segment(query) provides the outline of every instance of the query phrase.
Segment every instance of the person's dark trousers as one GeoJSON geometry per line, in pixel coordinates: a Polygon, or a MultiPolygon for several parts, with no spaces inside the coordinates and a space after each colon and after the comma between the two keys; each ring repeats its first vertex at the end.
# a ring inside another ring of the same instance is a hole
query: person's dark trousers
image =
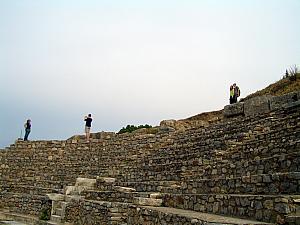
{"type": "Polygon", "coordinates": [[[237,103],[237,96],[233,96],[233,103],[237,103]]]}
{"type": "Polygon", "coordinates": [[[31,130],[29,129],[25,129],[25,132],[24,141],[27,141],[28,139],[29,134],[31,130]]]}

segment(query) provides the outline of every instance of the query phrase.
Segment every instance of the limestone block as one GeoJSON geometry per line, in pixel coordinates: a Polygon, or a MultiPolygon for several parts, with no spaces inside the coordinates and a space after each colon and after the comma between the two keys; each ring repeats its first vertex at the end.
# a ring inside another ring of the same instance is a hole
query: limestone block
{"type": "Polygon", "coordinates": [[[244,102],[244,112],[245,116],[250,116],[262,114],[270,112],[270,99],[273,97],[269,96],[257,96],[259,97],[255,97],[244,102]]]}
{"type": "Polygon", "coordinates": [[[88,190],[92,189],[90,187],[82,186],[67,186],[65,190],[65,194],[68,195],[77,195],[82,194],[80,193],[86,190],[88,190]]]}
{"type": "Polygon", "coordinates": [[[55,201],[64,201],[65,197],[65,195],[53,193],[49,194],[45,194],[48,196],[50,200],[55,201]]]}
{"type": "Polygon", "coordinates": [[[227,105],[224,107],[223,114],[226,117],[231,117],[241,115],[245,114],[244,113],[244,103],[236,103],[234,104],[227,105]]]}
{"type": "Polygon", "coordinates": [[[96,179],[80,178],[78,178],[77,177],[75,186],[83,186],[90,187],[94,187],[96,183],[96,179]]]}
{"type": "Polygon", "coordinates": [[[161,206],[162,204],[162,199],[158,199],[148,198],[135,197],[134,200],[134,204],[138,205],[147,206],[161,206]]]}
{"type": "Polygon", "coordinates": [[[293,92],[282,96],[276,96],[271,98],[270,101],[270,108],[272,111],[278,109],[282,108],[285,104],[291,103],[296,101],[299,100],[297,92],[293,92]]]}
{"type": "Polygon", "coordinates": [[[164,120],[160,122],[160,129],[163,130],[169,131],[170,130],[175,130],[176,126],[176,120],[172,119],[173,120],[164,120]]]}
{"type": "Polygon", "coordinates": [[[151,195],[150,193],[150,198],[157,199],[162,199],[162,197],[161,193],[152,193],[151,195]]]}

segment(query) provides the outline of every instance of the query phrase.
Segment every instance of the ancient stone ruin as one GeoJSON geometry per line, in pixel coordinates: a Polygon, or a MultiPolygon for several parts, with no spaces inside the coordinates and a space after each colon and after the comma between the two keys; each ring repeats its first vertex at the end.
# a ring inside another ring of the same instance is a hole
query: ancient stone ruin
{"type": "Polygon", "coordinates": [[[176,121],[164,121],[160,127],[130,134],[100,133],[93,135],[92,142],[87,143],[78,135],[64,141],[18,141],[0,152],[0,221],[9,220],[20,221],[26,224],[54,224],[107,225],[111,224],[122,225],[163,225],[176,224],[180,225],[195,224],[300,224],[300,91],[279,97],[266,96],[254,98],[244,102],[226,106],[223,111],[224,119],[210,124],[199,124],[186,129],[176,129],[176,121]]]}

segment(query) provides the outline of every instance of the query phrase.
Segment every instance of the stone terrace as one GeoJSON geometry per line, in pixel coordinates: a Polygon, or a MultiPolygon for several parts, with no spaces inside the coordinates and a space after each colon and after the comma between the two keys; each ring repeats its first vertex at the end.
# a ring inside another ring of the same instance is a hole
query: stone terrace
{"type": "Polygon", "coordinates": [[[175,130],[171,127],[162,126],[150,135],[145,132],[130,134],[99,133],[95,134],[91,143],[86,143],[80,136],[75,136],[65,141],[19,141],[0,152],[0,209],[3,215],[16,214],[38,217],[44,209],[52,208],[52,224],[64,222],[71,224],[214,224],[255,224],[278,223],[299,224],[300,182],[300,92],[280,97],[261,97],[242,103],[226,106],[224,110],[225,120],[209,126],[196,126],[186,130],[175,130]],[[78,177],[89,178],[93,185],[81,185],[79,181],[73,186],[78,177]]]}

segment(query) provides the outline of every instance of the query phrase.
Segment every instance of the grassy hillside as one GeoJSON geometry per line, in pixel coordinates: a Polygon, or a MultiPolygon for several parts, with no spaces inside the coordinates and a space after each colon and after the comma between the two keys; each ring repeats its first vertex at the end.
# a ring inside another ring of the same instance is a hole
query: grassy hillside
{"type": "Polygon", "coordinates": [[[291,81],[289,78],[285,78],[278,81],[272,84],[265,88],[247,96],[242,100],[246,100],[255,97],[265,95],[279,96],[282,95],[295,91],[299,91],[300,89],[300,74],[297,74],[296,79],[295,81],[291,81]]]}

